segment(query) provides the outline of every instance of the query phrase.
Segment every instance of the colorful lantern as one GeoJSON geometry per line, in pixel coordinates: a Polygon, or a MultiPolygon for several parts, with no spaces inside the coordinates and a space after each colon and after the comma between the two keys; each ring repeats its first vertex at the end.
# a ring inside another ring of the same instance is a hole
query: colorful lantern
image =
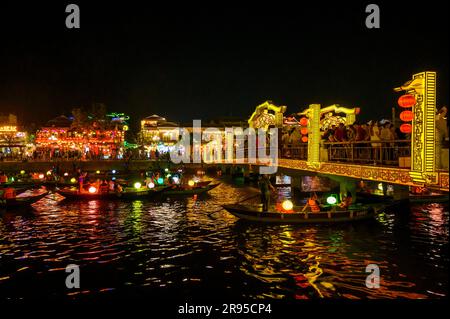
{"type": "Polygon", "coordinates": [[[195,182],[193,180],[189,180],[188,183],[189,186],[191,187],[195,185],[195,182]]]}
{"type": "Polygon", "coordinates": [[[92,186],[90,188],[89,186],[88,192],[92,194],[97,192],[97,191],[96,187],[92,186]]]}
{"type": "Polygon", "coordinates": [[[399,116],[402,121],[408,122],[412,121],[414,117],[414,113],[412,111],[406,110],[404,111],[402,111],[399,116]]]}
{"type": "Polygon", "coordinates": [[[151,181],[148,185],[149,186],[147,187],[151,189],[155,187],[155,184],[152,182],[151,181]]]}
{"type": "Polygon", "coordinates": [[[329,196],[328,196],[326,200],[327,204],[332,205],[334,205],[338,202],[337,201],[336,195],[331,195],[329,196]]]}
{"type": "Polygon", "coordinates": [[[299,122],[301,126],[307,126],[308,124],[308,119],[306,117],[302,117],[304,118],[301,118],[299,122]]]}
{"type": "Polygon", "coordinates": [[[400,127],[400,131],[403,133],[407,134],[412,132],[412,125],[410,124],[402,124],[400,127]]]}
{"type": "Polygon", "coordinates": [[[301,141],[305,143],[308,142],[308,137],[306,136],[302,136],[301,141]]]}
{"type": "Polygon", "coordinates": [[[134,182],[134,188],[136,189],[140,189],[142,185],[141,184],[140,182],[136,182],[135,184],[134,182]]]}
{"type": "Polygon", "coordinates": [[[408,94],[401,96],[398,100],[398,105],[403,108],[408,108],[412,107],[416,104],[416,100],[414,96],[410,94],[408,94]]]}
{"type": "Polygon", "coordinates": [[[308,129],[306,128],[302,128],[300,131],[302,135],[307,135],[308,133],[308,129]]]}
{"type": "Polygon", "coordinates": [[[282,207],[285,211],[289,211],[293,209],[293,205],[292,201],[288,200],[286,200],[282,202],[282,207]]]}

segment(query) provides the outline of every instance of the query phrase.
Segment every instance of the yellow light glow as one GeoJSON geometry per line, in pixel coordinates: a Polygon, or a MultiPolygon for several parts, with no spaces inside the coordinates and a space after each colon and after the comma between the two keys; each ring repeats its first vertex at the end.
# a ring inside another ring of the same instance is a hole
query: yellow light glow
{"type": "Polygon", "coordinates": [[[26,171],[22,170],[21,169],[20,174],[24,175],[22,174],[25,174],[25,172],[26,171]]]}
{"type": "Polygon", "coordinates": [[[100,171],[98,170],[97,169],[96,174],[100,174],[100,171]]]}
{"type": "Polygon", "coordinates": [[[45,174],[50,175],[52,174],[52,171],[48,170],[50,171],[46,171],[48,172],[45,174]]]}
{"type": "Polygon", "coordinates": [[[75,178],[71,178],[70,181],[72,183],[76,183],[76,179],[75,178]]]}
{"type": "Polygon", "coordinates": [[[188,183],[188,185],[192,187],[193,185],[194,187],[195,183],[193,180],[189,180],[188,183]]]}
{"type": "Polygon", "coordinates": [[[39,174],[39,179],[43,179],[45,177],[44,174],[39,174]]]}
{"type": "Polygon", "coordinates": [[[134,185],[134,186],[136,189],[140,189],[141,187],[142,186],[140,182],[136,182],[134,185]]]}
{"type": "Polygon", "coordinates": [[[288,211],[292,210],[294,205],[293,205],[292,201],[288,200],[286,200],[282,202],[282,208],[287,211],[288,211]]]}

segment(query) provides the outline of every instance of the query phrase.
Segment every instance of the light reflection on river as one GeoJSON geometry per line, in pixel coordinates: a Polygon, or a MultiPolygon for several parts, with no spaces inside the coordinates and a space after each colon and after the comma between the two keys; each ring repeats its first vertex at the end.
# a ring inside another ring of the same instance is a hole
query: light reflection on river
{"type": "Polygon", "coordinates": [[[305,299],[325,297],[340,298],[439,298],[448,294],[448,204],[425,204],[412,206],[410,214],[405,211],[385,212],[377,221],[358,224],[329,226],[263,225],[240,221],[220,209],[220,204],[231,203],[255,194],[256,190],[248,186],[239,187],[224,183],[209,194],[196,197],[121,202],[113,201],[59,202],[55,195],[34,205],[34,210],[0,213],[0,298],[84,298],[109,297],[126,298],[147,297],[170,298],[191,296],[200,298],[229,297],[305,299]],[[72,262],[81,266],[81,289],[73,291],[65,287],[65,267],[72,262]],[[379,265],[381,272],[381,289],[370,289],[365,287],[365,266],[371,263],[379,265]]]}

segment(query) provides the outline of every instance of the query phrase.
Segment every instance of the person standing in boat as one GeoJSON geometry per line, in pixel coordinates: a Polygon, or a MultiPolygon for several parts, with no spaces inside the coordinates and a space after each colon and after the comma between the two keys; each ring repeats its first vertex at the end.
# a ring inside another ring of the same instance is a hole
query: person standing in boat
{"type": "Polygon", "coordinates": [[[262,175],[259,181],[259,186],[261,194],[261,201],[263,205],[263,211],[268,211],[270,203],[270,201],[271,191],[275,192],[276,190],[274,186],[271,183],[268,175],[264,174],[265,175],[262,175]]]}

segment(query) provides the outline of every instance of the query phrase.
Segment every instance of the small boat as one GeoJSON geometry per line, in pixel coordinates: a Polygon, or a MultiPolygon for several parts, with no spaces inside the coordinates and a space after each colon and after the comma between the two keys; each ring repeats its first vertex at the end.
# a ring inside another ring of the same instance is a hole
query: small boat
{"type": "Polygon", "coordinates": [[[119,192],[115,193],[115,194],[117,198],[126,199],[136,199],[148,197],[158,194],[162,192],[169,187],[167,186],[156,186],[158,187],[151,188],[143,187],[139,189],[132,188],[130,187],[126,188],[121,192],[119,192]]]}
{"type": "Polygon", "coordinates": [[[331,210],[312,213],[313,212],[301,212],[300,210],[292,212],[280,212],[273,209],[266,211],[262,211],[262,207],[259,205],[250,205],[233,204],[229,205],[225,205],[222,207],[235,216],[241,219],[257,222],[276,223],[294,223],[298,224],[321,223],[331,223],[349,222],[373,219],[380,211],[372,207],[362,206],[348,209],[346,210],[331,210]]]}
{"type": "Polygon", "coordinates": [[[38,201],[48,195],[49,192],[45,189],[39,189],[37,190],[29,190],[22,193],[13,198],[4,199],[0,199],[0,208],[7,208],[5,209],[11,208],[28,206],[38,201]]]}
{"type": "Polygon", "coordinates": [[[165,195],[184,195],[199,194],[207,192],[211,190],[220,185],[220,183],[217,183],[213,184],[209,184],[205,186],[194,186],[192,187],[183,185],[179,186],[175,186],[171,188],[166,189],[163,193],[165,195]]]}
{"type": "Polygon", "coordinates": [[[124,188],[123,192],[110,192],[102,193],[100,192],[90,193],[87,191],[80,192],[78,188],[63,188],[55,192],[67,199],[85,199],[89,200],[94,199],[102,199],[106,200],[121,199],[132,199],[149,197],[156,194],[163,192],[167,187],[163,186],[161,187],[156,187],[152,189],[146,188],[142,188],[138,189],[129,187],[124,188]]]}
{"type": "Polygon", "coordinates": [[[412,203],[435,203],[448,202],[449,200],[449,194],[433,193],[425,195],[412,194],[410,193],[409,197],[409,201],[412,203]]]}

